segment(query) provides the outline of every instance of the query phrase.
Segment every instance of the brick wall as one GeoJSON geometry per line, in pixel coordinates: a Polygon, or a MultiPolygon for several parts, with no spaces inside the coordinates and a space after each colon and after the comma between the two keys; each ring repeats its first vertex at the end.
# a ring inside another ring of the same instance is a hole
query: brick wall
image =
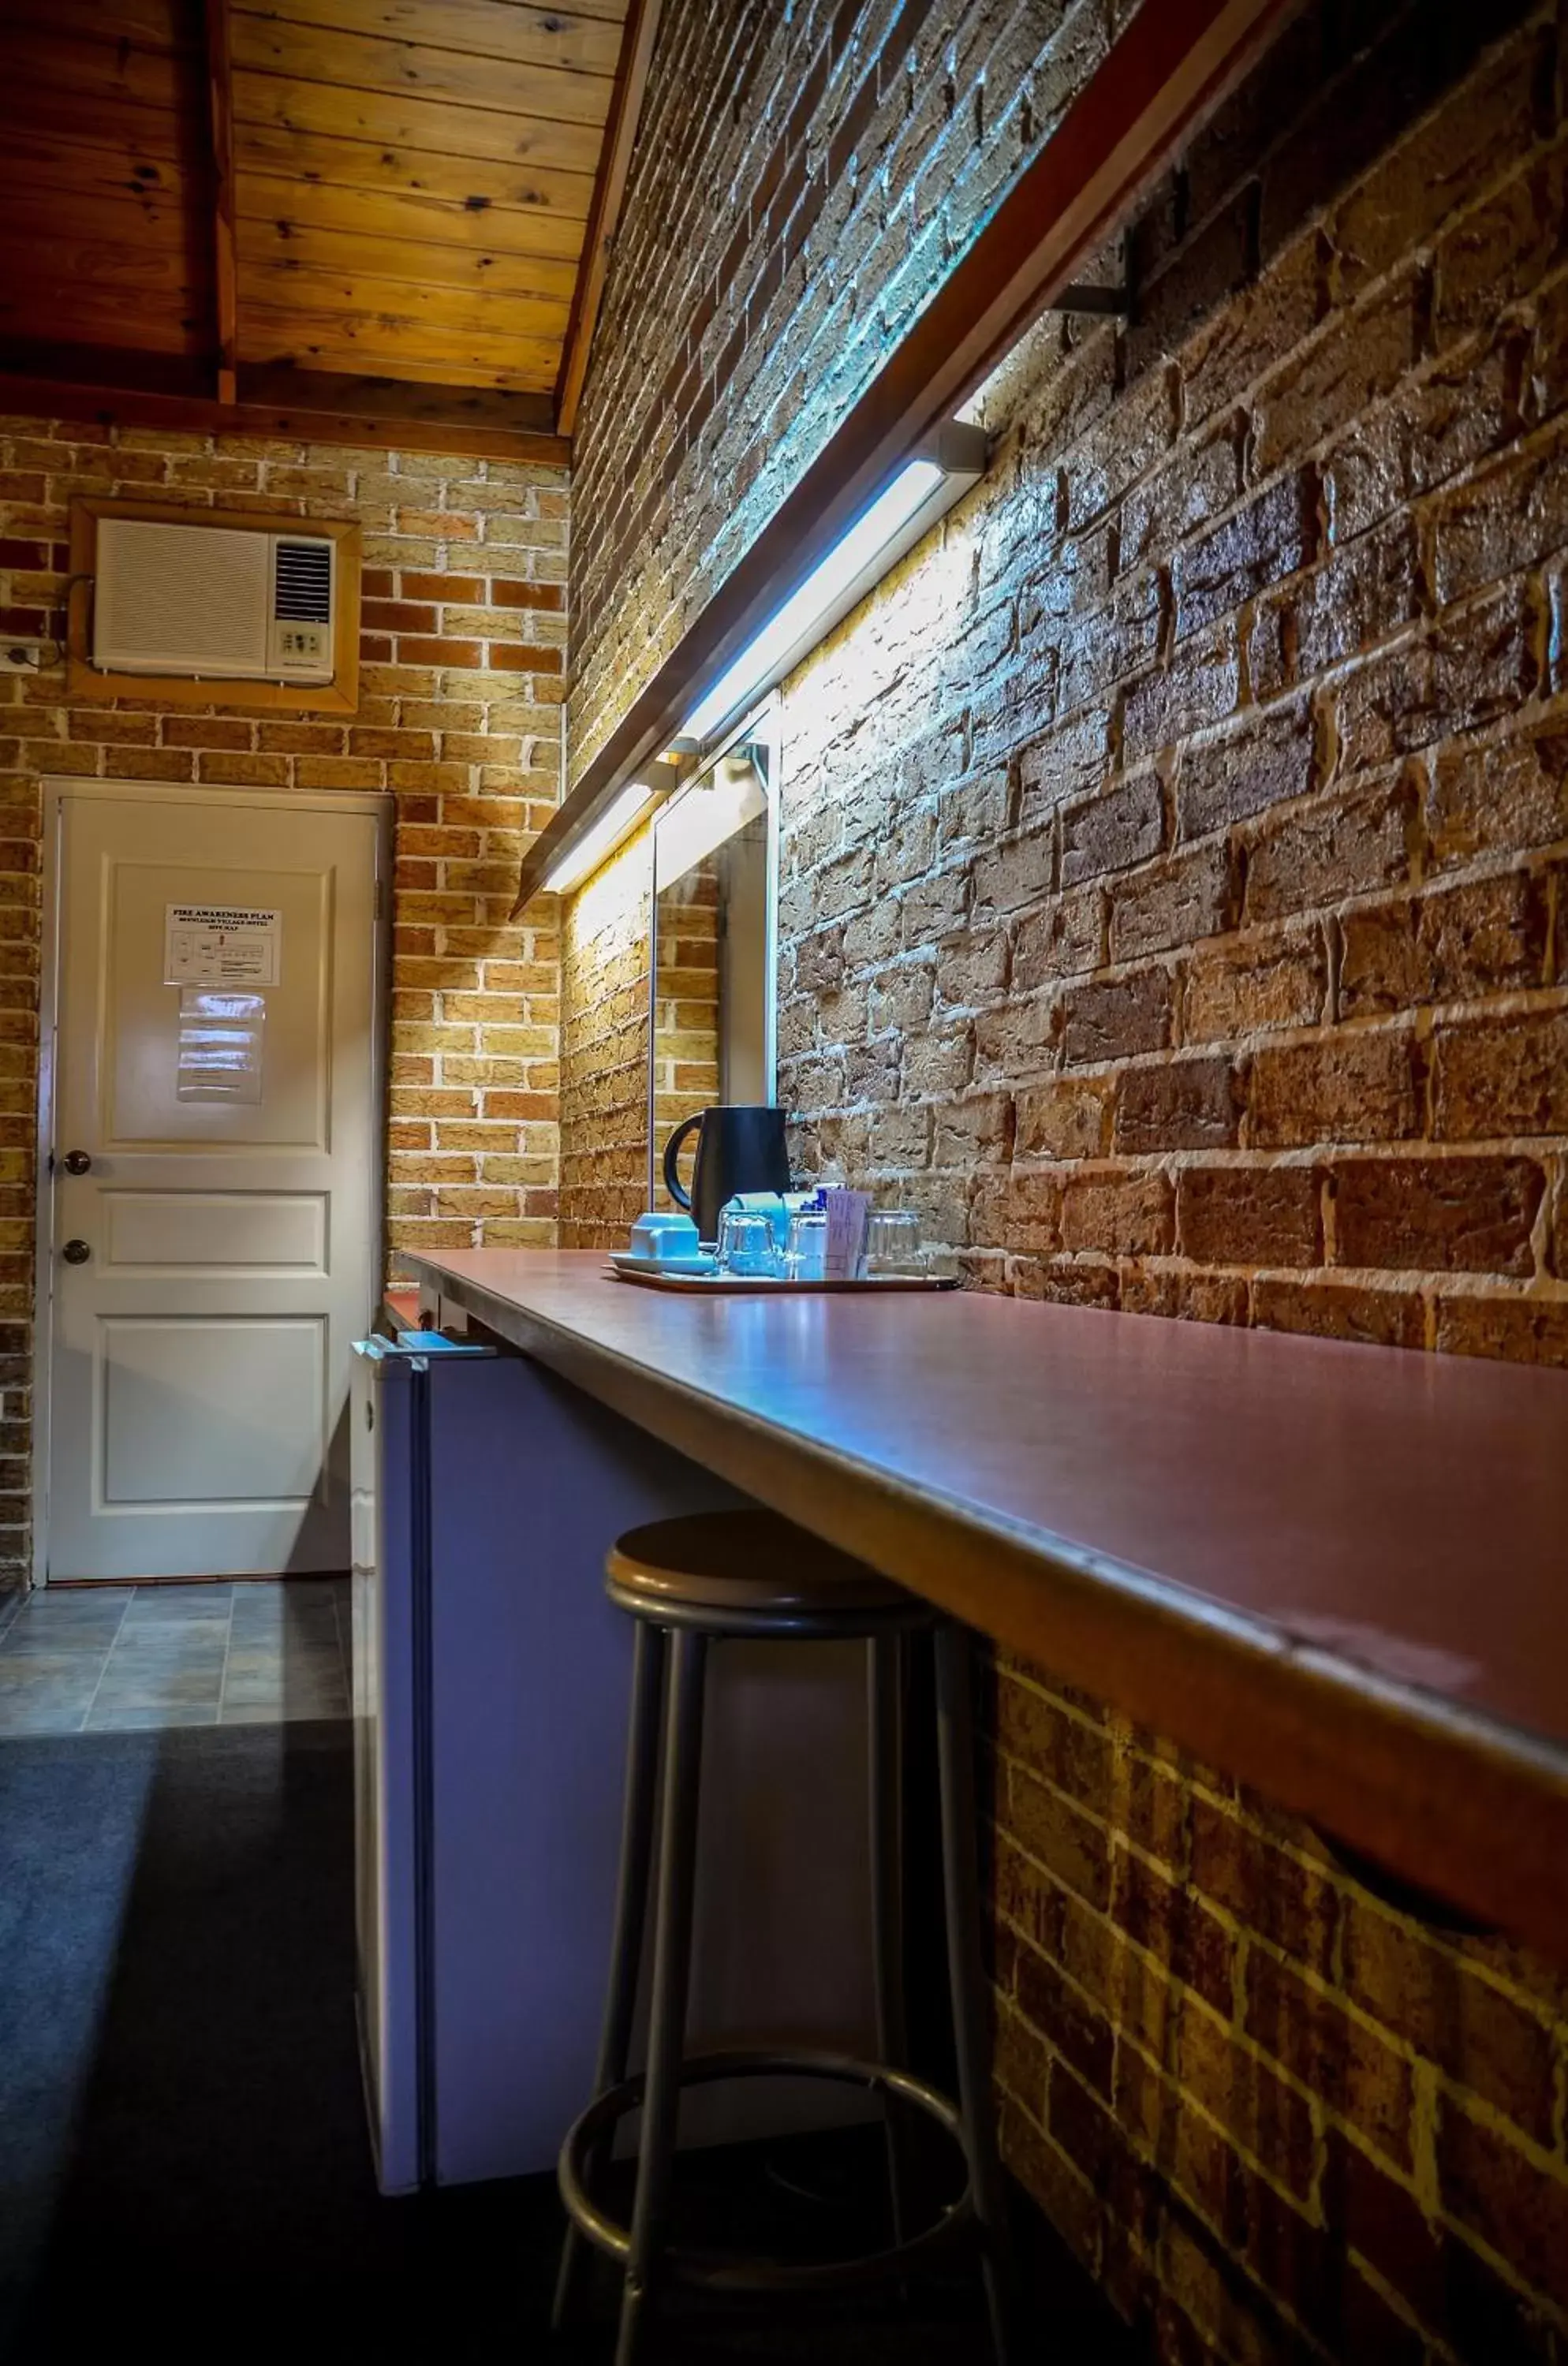
{"type": "Polygon", "coordinates": [[[645,826],[582,889],[564,902],[561,930],[560,1244],[563,1247],[624,1247],[631,1225],[647,1206],[649,991],[648,954],[651,907],[651,826],[645,826]]]}
{"type": "MultiPolygon", "coordinates": [[[[562,1247],[625,1247],[631,1225],[647,1206],[672,1206],[660,1183],[649,1201],[649,1087],[654,1078],[653,1142],[660,1147],[682,1119],[718,1098],[718,880],[711,864],[700,866],[679,902],[671,897],[662,911],[665,951],[656,1064],[649,1068],[651,829],[644,828],[579,892],[563,902],[562,922],[559,1243],[562,1247]]],[[[692,1154],[687,1150],[681,1164],[689,1183],[692,1154]]]]}
{"type": "MultiPolygon", "coordinates": [[[[787,686],[781,896],[781,1096],[801,1110],[801,1163],[917,1203],[982,1288],[1453,1351],[1568,1359],[1568,985],[1560,904],[1568,838],[1568,678],[1562,651],[1568,550],[1568,249],[1561,23],[1552,5],[1456,10],[1427,0],[1311,7],[1134,228],[1142,310],[1133,328],[1042,326],[986,394],[996,452],[986,483],[787,686]]],[[[1009,2160],[1161,2360],[1543,2361],[1568,2357],[1568,1979],[1502,1943],[1459,1936],[1372,1892],[1303,1827],[1032,1666],[998,1666],[990,1703],[999,2092],[1009,2160]]],[[[628,577],[617,645],[651,648],[702,577],[628,577]]],[[[593,883],[602,926],[626,892],[617,865],[593,883]]]]}
{"type": "MultiPolygon", "coordinates": [[[[658,991],[654,1012],[653,1138],[660,1149],[687,1118],[719,1100],[721,1087],[720,1007],[720,911],[722,883],[717,860],[708,856],[660,896],[658,991]]],[[[692,1155],[689,1146],[681,1155],[681,1174],[689,1189],[692,1155]]],[[[665,1208],[673,1204],[660,1182],[652,1204],[665,1208]]]]}
{"type": "Polygon", "coordinates": [[[784,9],[760,0],[679,0],[664,11],[576,437],[570,762],[574,776],[754,537],[1024,163],[1037,151],[1105,51],[1127,0],[816,0],[784,9]]]}
{"type": "Polygon", "coordinates": [[[162,709],[156,697],[70,705],[61,669],[0,678],[0,1012],[4,1210],[0,1217],[0,1387],[4,1391],[0,1584],[27,1570],[39,963],[39,782],[45,774],[209,783],[243,789],[389,791],[396,797],[393,995],[387,1196],[389,1247],[553,1239],[557,1166],[558,953],[551,929],[508,923],[520,846],[547,818],[559,790],[567,540],[565,472],[509,464],[0,418],[0,620],[8,633],[58,635],[66,567],[67,501],[76,492],[361,521],[366,563],[361,701],[355,716],[267,717],[233,705],[162,709]]]}

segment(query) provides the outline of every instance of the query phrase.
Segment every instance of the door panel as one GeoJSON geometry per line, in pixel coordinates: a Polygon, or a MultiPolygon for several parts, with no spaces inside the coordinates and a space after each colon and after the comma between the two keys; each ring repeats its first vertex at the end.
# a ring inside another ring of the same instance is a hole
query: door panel
{"type": "Polygon", "coordinates": [[[328,1195],[217,1192],[128,1191],[102,1189],[103,1272],[125,1273],[146,1269],[208,1272],[210,1277],[260,1270],[323,1276],[327,1273],[328,1195]]]}
{"type": "Polygon", "coordinates": [[[93,1579],[347,1568],[346,1402],[352,1339],[369,1326],[376,1286],[379,1081],[375,1072],[377,817],[364,812],[244,804],[239,792],[202,801],[70,793],[61,800],[50,1398],[49,1575],[93,1579]],[[270,938],[271,954],[249,975],[221,967],[222,944],[176,933],[191,911],[239,914],[270,938]],[[66,1172],[65,1153],[85,1153],[86,1172],[66,1172]]]}
{"type": "MultiPolygon", "coordinates": [[[[98,1127],[105,1149],[131,1150],[188,1147],[331,1152],[333,878],[310,870],[263,871],[122,862],[105,851],[96,928],[100,937],[99,975],[104,986],[98,1127]],[[201,1095],[182,1092],[181,1037],[202,1015],[180,1008],[201,990],[164,985],[164,929],[167,907],[221,903],[281,913],[279,985],[244,998],[265,1006],[256,1027],[262,1085],[259,1100],[201,1095]]],[[[374,827],[368,817],[345,817],[368,831],[374,827]]],[[[316,815],[310,819],[339,827],[337,817],[316,815]]]]}
{"type": "Polygon", "coordinates": [[[98,1324],[95,1340],[95,1404],[101,1408],[101,1504],[181,1506],[285,1503],[304,1506],[315,1493],[330,1441],[324,1415],[325,1324],[321,1317],[288,1319],[110,1317],[98,1324]]]}

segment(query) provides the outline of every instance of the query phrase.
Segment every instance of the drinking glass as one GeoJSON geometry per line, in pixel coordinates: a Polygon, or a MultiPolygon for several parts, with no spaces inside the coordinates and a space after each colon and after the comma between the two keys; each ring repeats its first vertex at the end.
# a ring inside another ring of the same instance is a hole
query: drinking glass
{"type": "Polygon", "coordinates": [[[789,1229],[786,1268],[789,1279],[796,1280],[820,1280],[824,1277],[826,1267],[827,1219],[825,1214],[818,1211],[803,1212],[793,1215],[789,1229]]]}
{"type": "Polygon", "coordinates": [[[718,1271],[739,1278],[778,1278],[780,1268],[771,1221],[766,1213],[727,1208],[720,1212],[717,1251],[718,1271]]]}
{"type": "Polygon", "coordinates": [[[868,1219],[863,1268],[868,1279],[913,1278],[925,1274],[928,1261],[922,1245],[919,1215],[908,1211],[872,1211],[868,1219]]]}

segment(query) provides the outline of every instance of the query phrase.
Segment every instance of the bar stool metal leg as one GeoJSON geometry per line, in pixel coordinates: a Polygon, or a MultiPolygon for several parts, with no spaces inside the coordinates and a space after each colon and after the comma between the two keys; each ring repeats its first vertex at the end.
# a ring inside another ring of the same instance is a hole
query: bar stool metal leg
{"type": "Polygon", "coordinates": [[[677,2130],[692,1938],[706,1646],[706,1638],[692,1630],[677,1630],[672,1637],[672,1658],[667,1706],[664,1791],[657,1874],[658,1899],[647,2071],[629,2250],[615,2366],[636,2366],[646,2331],[651,2287],[663,2247],[677,2130]]]}
{"type": "Polygon", "coordinates": [[[935,1636],[939,1761],[947,1947],[961,2104],[973,2191],[984,2245],[984,2274],[997,2366],[1007,2366],[1010,2354],[1011,2283],[1003,2192],[995,2137],[981,1955],[969,1635],[960,1626],[943,1620],[935,1636]]]}
{"type": "MultiPolygon", "coordinates": [[[[628,1733],[620,1855],[609,1981],[595,2078],[595,2098],[626,2078],[643,1951],[654,1820],[666,1652],[666,1632],[640,1619],[635,1623],[632,1699],[628,1733]]],[[[552,2320],[553,2329],[559,2331],[570,2318],[582,2257],[582,2238],[570,2219],[558,2277],[552,2320]]],[[[591,2158],[593,2169],[602,2165],[602,2147],[591,2158]]]]}
{"type": "MultiPolygon", "coordinates": [[[[897,2069],[908,2067],[904,1987],[901,1858],[902,1831],[902,1702],[903,1656],[901,1638],[896,1635],[873,1639],[868,1645],[868,1680],[873,1954],[877,2058],[897,2069]]],[[[884,2101],[893,2242],[901,2246],[905,2237],[905,2131],[899,2102],[890,2095],[884,2101]]]]}

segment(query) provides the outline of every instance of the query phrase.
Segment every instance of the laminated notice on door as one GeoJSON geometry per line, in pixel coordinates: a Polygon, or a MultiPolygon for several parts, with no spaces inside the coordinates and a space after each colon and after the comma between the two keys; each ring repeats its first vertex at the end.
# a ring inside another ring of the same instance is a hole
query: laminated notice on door
{"type": "Polygon", "coordinates": [[[282,913],[275,908],[185,906],[171,904],[165,907],[164,985],[202,985],[258,987],[275,986],[279,983],[282,913]]]}
{"type": "Polygon", "coordinates": [[[220,1101],[259,1104],[262,1098],[265,1005],[264,996],[186,986],[181,989],[175,1097],[182,1101],[220,1101]]]}

